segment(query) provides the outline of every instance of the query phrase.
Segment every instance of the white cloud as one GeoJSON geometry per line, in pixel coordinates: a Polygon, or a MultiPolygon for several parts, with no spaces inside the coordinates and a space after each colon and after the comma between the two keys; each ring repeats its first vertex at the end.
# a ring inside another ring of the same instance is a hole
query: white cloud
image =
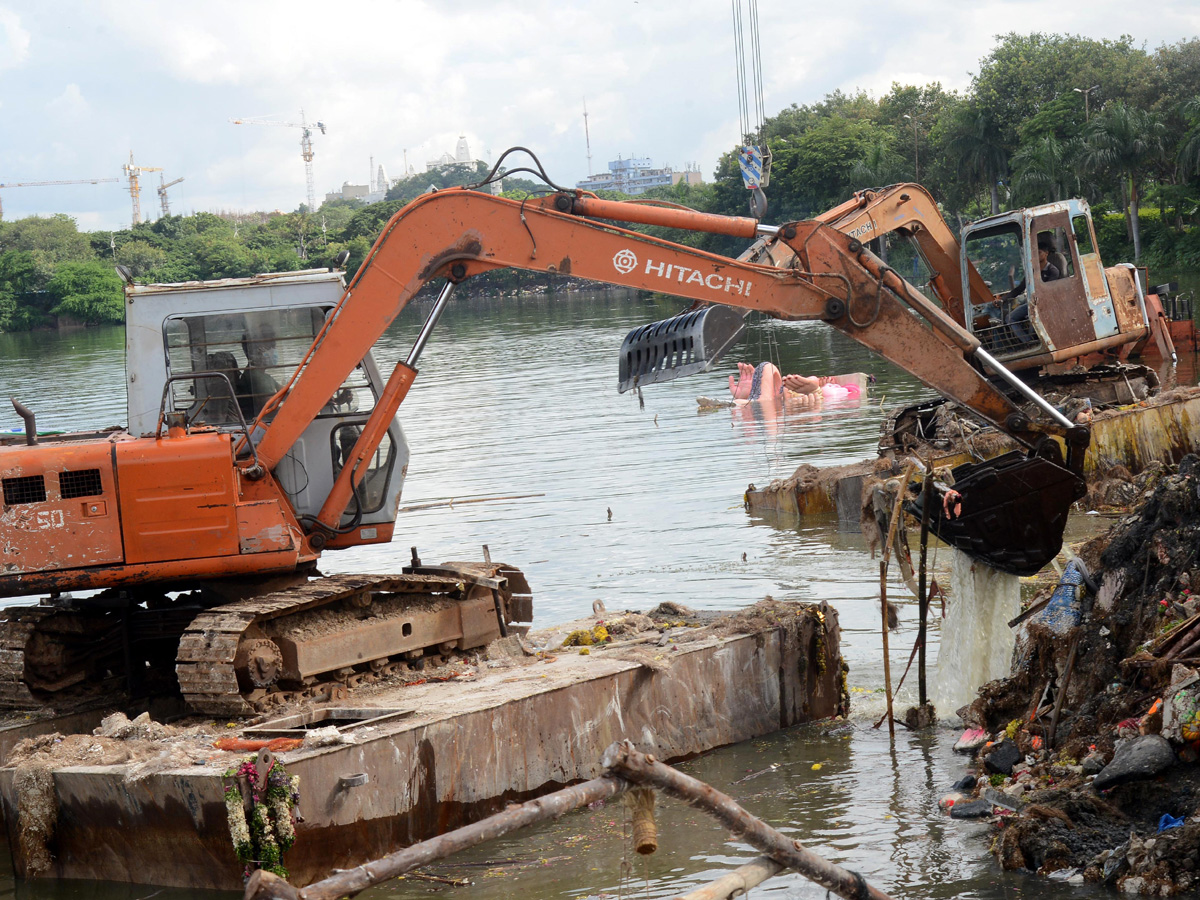
{"type": "MultiPolygon", "coordinates": [[[[594,172],[619,155],[648,156],[661,165],[697,162],[706,180],[738,134],[732,27],[728,2],[549,0],[343,0],[334,6],[315,0],[176,0],[59,0],[18,20],[0,7],[0,52],[26,59],[31,38],[37,48],[14,90],[0,92],[6,115],[29,123],[20,135],[0,129],[0,159],[29,178],[52,178],[65,168],[55,143],[72,148],[71,171],[117,175],[132,146],[139,162],[165,167],[167,179],[185,175],[189,200],[199,208],[293,208],[305,198],[304,170],[297,129],[235,126],[228,119],[268,114],[298,122],[300,110],[328,127],[313,137],[315,186],[318,194],[367,179],[369,157],[395,177],[404,171],[404,157],[419,172],[465,133],[475,157],[494,161],[506,147],[521,144],[536,151],[554,181],[569,185],[588,174],[582,108],[586,97],[594,172]]],[[[815,104],[832,90],[865,89],[879,97],[896,81],[964,90],[1000,32],[1046,30],[1044,9],[1031,0],[912,0],[875,3],[864,29],[862,7],[761,0],[759,6],[767,116],[795,104],[815,104]]],[[[1193,0],[1161,0],[1155,16],[1130,24],[1125,0],[1097,0],[1055,12],[1053,30],[1115,40],[1126,30],[1149,48],[1200,34],[1200,4],[1193,0]]],[[[114,222],[126,219],[127,205],[113,204],[114,222]]]]}
{"type": "Polygon", "coordinates": [[[89,112],[90,108],[78,85],[70,82],[64,89],[61,94],[47,103],[47,111],[52,114],[65,120],[74,120],[89,112]]]}
{"type": "Polygon", "coordinates": [[[0,7],[0,70],[18,68],[28,59],[31,40],[31,34],[22,27],[19,15],[4,7],[0,7]]]}

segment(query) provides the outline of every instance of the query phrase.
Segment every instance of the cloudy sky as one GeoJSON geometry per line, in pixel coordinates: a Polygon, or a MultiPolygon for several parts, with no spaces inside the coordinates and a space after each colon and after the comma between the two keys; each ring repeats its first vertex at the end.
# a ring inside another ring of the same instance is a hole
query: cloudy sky
{"type": "MultiPolygon", "coordinates": [[[[316,194],[367,181],[371,156],[392,175],[441,155],[465,133],[474,156],[491,161],[512,144],[533,148],[557,183],[571,184],[588,174],[582,105],[589,111],[593,169],[604,170],[607,160],[635,155],[680,168],[695,162],[708,180],[719,156],[739,137],[731,0],[456,0],[439,4],[417,0],[204,0],[0,0],[0,183],[121,176],[131,149],[140,165],[162,167],[167,180],[186,179],[171,190],[172,211],[294,209],[306,197],[299,129],[233,125],[233,117],[273,116],[281,121],[322,120],[328,133],[314,136],[316,194]]],[[[894,81],[964,89],[999,32],[1051,30],[1108,39],[1129,33],[1147,48],[1200,35],[1200,1],[1152,0],[1131,16],[1128,0],[1065,4],[1008,0],[912,0],[871,4],[760,0],[766,113],[819,100],[833,89],[885,92],[894,81]]],[[[85,229],[123,227],[130,219],[130,199],[124,181],[111,184],[0,189],[5,219],[66,211],[85,229]]],[[[142,212],[158,215],[157,175],[143,175],[142,212]]]]}

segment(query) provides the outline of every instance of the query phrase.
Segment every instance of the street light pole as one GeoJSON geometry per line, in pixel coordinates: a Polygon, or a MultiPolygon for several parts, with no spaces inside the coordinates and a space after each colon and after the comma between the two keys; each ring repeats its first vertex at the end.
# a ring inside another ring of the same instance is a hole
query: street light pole
{"type": "Polygon", "coordinates": [[[1083,94],[1085,101],[1085,125],[1090,119],[1090,109],[1089,96],[1092,91],[1098,89],[1099,85],[1098,84],[1086,89],[1074,88],[1073,91],[1083,94]]]}
{"type": "Polygon", "coordinates": [[[913,126],[914,136],[914,167],[915,171],[914,180],[919,183],[920,179],[919,174],[919,153],[918,134],[917,121],[916,117],[908,114],[904,114],[903,118],[911,120],[913,126]]]}

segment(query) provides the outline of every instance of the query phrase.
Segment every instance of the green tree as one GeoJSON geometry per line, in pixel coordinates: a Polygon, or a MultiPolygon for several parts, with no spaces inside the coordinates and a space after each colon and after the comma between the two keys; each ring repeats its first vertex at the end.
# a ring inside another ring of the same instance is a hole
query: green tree
{"type": "Polygon", "coordinates": [[[29,217],[5,224],[0,229],[0,252],[7,250],[21,250],[31,253],[40,265],[51,267],[60,262],[91,259],[94,255],[88,236],[78,231],[75,221],[67,215],[58,214],[48,217],[29,217]]]}
{"type": "Polygon", "coordinates": [[[1081,157],[1086,145],[1080,137],[1061,141],[1052,134],[1046,134],[1035,142],[1025,144],[1013,157],[1012,199],[1014,206],[1029,206],[1058,201],[1082,194],[1081,157]]]}
{"type": "Polygon", "coordinates": [[[47,290],[54,302],[51,312],[58,316],[66,316],[89,325],[124,321],[124,306],[122,282],[111,265],[93,260],[83,262],[66,262],[59,266],[47,285],[47,290]]]}
{"type": "Polygon", "coordinates": [[[972,88],[975,101],[992,116],[1009,155],[1016,150],[1022,125],[1035,116],[1044,105],[1061,97],[1099,85],[1087,98],[1092,110],[1111,100],[1136,100],[1148,89],[1153,65],[1147,53],[1135,45],[1132,37],[1098,41],[1076,35],[1021,34],[1010,33],[999,37],[996,47],[982,60],[972,88]]]}
{"type": "Polygon", "coordinates": [[[948,121],[939,124],[939,149],[948,156],[951,169],[957,164],[960,178],[977,189],[982,188],[989,191],[992,215],[1000,212],[999,185],[1008,172],[1008,153],[999,122],[991,110],[975,99],[954,108],[948,121]]]}
{"type": "Polygon", "coordinates": [[[143,240],[133,240],[121,245],[116,254],[116,261],[130,269],[131,273],[136,277],[140,277],[163,267],[167,260],[167,252],[143,240]]]}
{"type": "Polygon", "coordinates": [[[1118,182],[1126,198],[1136,264],[1141,256],[1140,218],[1139,211],[1141,197],[1140,185],[1148,169],[1163,156],[1165,127],[1156,115],[1118,101],[1107,106],[1090,124],[1087,135],[1087,148],[1083,157],[1093,171],[1105,173],[1118,182]]]}

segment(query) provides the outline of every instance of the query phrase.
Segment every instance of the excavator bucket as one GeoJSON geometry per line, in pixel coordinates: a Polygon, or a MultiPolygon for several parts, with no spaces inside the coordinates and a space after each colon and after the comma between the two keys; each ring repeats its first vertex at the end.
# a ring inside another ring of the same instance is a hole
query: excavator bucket
{"type": "Polygon", "coordinates": [[[745,311],[721,305],[712,305],[639,327],[626,336],[620,351],[619,393],[644,385],[667,381],[709,370],[739,338],[745,327],[745,311]]]}
{"type": "MultiPolygon", "coordinates": [[[[932,496],[927,499],[922,492],[906,504],[906,509],[919,519],[924,502],[931,502],[928,527],[942,540],[991,567],[1020,576],[1033,575],[1059,553],[1070,506],[1087,492],[1084,478],[1064,465],[1060,459],[1014,451],[983,462],[961,465],[952,470],[954,481],[952,489],[961,495],[961,514],[955,515],[955,497],[946,500],[948,487],[931,482],[932,496]]],[[[1052,457],[1058,446],[1050,444],[1052,457]]]]}

